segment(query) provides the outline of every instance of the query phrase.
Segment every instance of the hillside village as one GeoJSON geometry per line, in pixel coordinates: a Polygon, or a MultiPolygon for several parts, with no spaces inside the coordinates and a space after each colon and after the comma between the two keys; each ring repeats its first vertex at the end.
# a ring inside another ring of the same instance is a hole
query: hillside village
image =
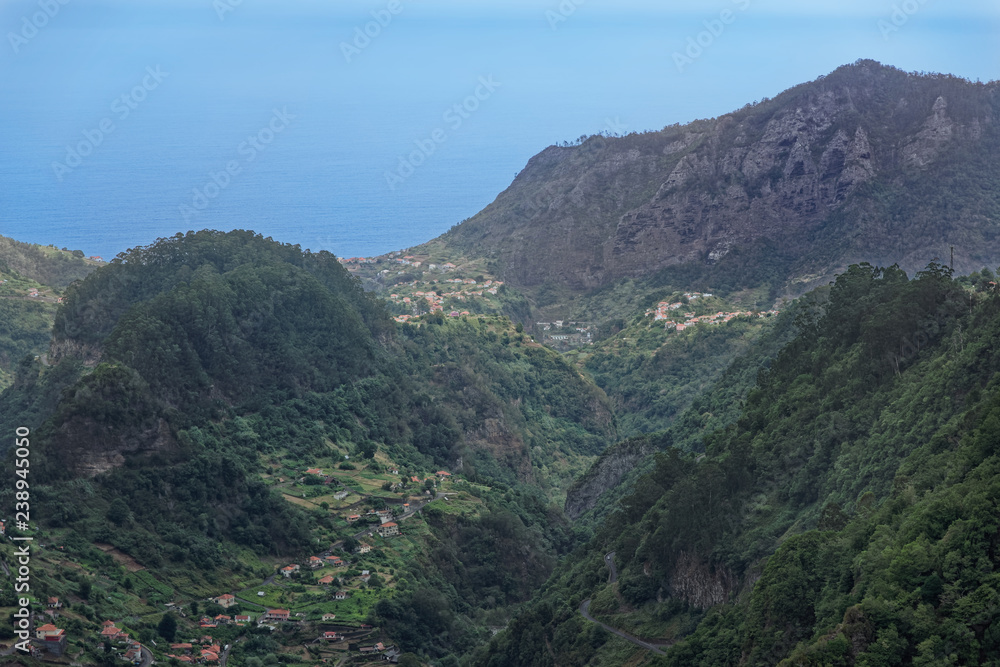
{"type": "Polygon", "coordinates": [[[728,312],[720,311],[699,315],[694,312],[677,312],[698,300],[714,297],[711,293],[688,292],[683,294],[683,300],[674,302],[663,301],[645,312],[645,317],[652,317],[655,322],[663,321],[665,329],[681,332],[692,326],[700,324],[722,324],[727,323],[738,317],[756,318],[769,317],[778,315],[780,311],[773,309],[765,311],[738,311],[728,312]]]}
{"type": "MultiPolygon", "coordinates": [[[[343,664],[395,663],[402,654],[379,629],[368,622],[373,605],[394,591],[401,569],[421,548],[429,534],[422,513],[432,507],[437,512],[471,515],[480,509],[469,483],[445,470],[423,473],[399,468],[380,452],[363,462],[341,454],[299,465],[274,457],[265,478],[290,502],[328,514],[328,548],[292,561],[264,563],[257,581],[235,578],[236,587],[201,596],[185,588],[202,588],[156,576],[129,557],[107,545],[112,559],[99,563],[85,553],[75,554],[64,546],[46,547],[38,560],[46,566],[35,575],[44,589],[62,593],[35,600],[31,650],[34,657],[56,664],[75,662],[86,656],[114,655],[116,664],[149,665],[154,661],[182,664],[225,665],[228,654],[262,633],[279,641],[291,662],[343,664]],[[121,609],[113,618],[95,619],[95,591],[110,594],[108,607],[121,609]],[[88,582],[85,589],[60,583],[69,574],[88,582]],[[163,625],[169,616],[177,626],[174,633],[166,631],[163,625]]],[[[13,541],[4,544],[4,565],[12,563],[13,541]]],[[[34,535],[38,539],[56,543],[59,535],[34,535]]]]}
{"type": "Polygon", "coordinates": [[[389,303],[406,308],[412,312],[394,316],[397,322],[406,322],[414,317],[429,313],[441,312],[452,317],[473,314],[470,310],[456,310],[460,308],[475,307],[477,312],[494,312],[499,309],[499,304],[489,298],[497,296],[504,283],[501,281],[487,280],[480,282],[474,279],[453,278],[432,283],[414,281],[403,285],[394,286],[394,292],[389,295],[389,303]],[[438,283],[444,284],[442,288],[438,283]]]}
{"type": "Polygon", "coordinates": [[[374,288],[384,297],[397,322],[405,322],[425,314],[441,313],[453,317],[467,315],[500,313],[503,309],[504,282],[493,278],[481,261],[455,263],[444,256],[438,257],[432,252],[414,253],[400,251],[381,256],[368,258],[363,257],[341,258],[340,262],[353,274],[365,281],[368,288],[374,288]]]}

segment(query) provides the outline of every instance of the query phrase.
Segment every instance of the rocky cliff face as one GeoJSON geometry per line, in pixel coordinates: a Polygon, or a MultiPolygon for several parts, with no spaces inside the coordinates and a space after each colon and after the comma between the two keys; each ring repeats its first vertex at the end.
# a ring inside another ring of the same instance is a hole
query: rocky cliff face
{"type": "Polygon", "coordinates": [[[606,451],[583,476],[578,479],[568,491],[564,510],[569,519],[576,519],[594,507],[602,494],[618,485],[626,474],[630,471],[643,459],[653,453],[655,447],[646,438],[625,440],[606,451]]]}
{"type": "Polygon", "coordinates": [[[619,138],[593,137],[577,147],[551,147],[533,158],[507,191],[481,213],[452,230],[444,239],[469,254],[489,256],[507,281],[524,288],[553,282],[584,291],[626,277],[642,277],[665,267],[684,264],[722,264],[732,251],[766,241],[795,259],[785,278],[813,274],[827,275],[853,261],[897,262],[911,273],[956,246],[956,269],[975,269],[1000,263],[1000,247],[986,251],[983,243],[996,239],[1000,174],[972,167],[1000,147],[996,121],[1000,116],[1000,84],[975,84],[951,77],[910,75],[867,60],[720,118],[619,138]],[[963,172],[962,162],[986,188],[962,193],[962,207],[948,207],[940,199],[960,194],[946,189],[936,174],[948,170],[963,172]]]}

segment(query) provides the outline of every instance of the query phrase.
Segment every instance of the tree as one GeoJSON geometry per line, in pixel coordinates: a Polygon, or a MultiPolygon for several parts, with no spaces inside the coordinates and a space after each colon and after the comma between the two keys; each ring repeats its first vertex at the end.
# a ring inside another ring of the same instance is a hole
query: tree
{"type": "Polygon", "coordinates": [[[78,587],[78,594],[80,598],[84,600],[88,600],[91,592],[91,585],[90,581],[85,579],[86,580],[81,581],[78,587]]]}
{"type": "Polygon", "coordinates": [[[115,498],[110,507],[106,515],[107,519],[116,525],[120,526],[128,520],[130,513],[128,505],[120,498],[115,498]]]}
{"type": "Polygon", "coordinates": [[[416,655],[412,653],[405,653],[400,656],[398,664],[401,667],[422,667],[422,663],[416,655]]]}
{"type": "Polygon", "coordinates": [[[171,612],[163,615],[157,627],[157,631],[162,637],[168,641],[173,641],[177,630],[177,621],[171,612]]]}

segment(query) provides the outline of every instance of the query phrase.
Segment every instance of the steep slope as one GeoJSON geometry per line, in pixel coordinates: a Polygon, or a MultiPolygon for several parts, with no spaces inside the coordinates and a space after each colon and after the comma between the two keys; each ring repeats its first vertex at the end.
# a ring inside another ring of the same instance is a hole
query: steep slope
{"type": "Polygon", "coordinates": [[[999,263],[1000,169],[993,157],[1000,146],[1000,85],[973,83],[950,76],[909,74],[868,60],[860,62],[719,118],[617,138],[593,137],[574,147],[550,147],[532,159],[507,190],[479,214],[452,229],[441,241],[463,255],[489,258],[492,272],[516,287],[536,289],[566,284],[578,292],[666,269],[674,287],[728,289],[766,284],[798,294],[825,282],[851,262],[865,261],[917,271],[932,260],[950,261],[950,246],[955,246],[955,270],[970,271],[999,263]]]}
{"type": "Polygon", "coordinates": [[[24,278],[58,289],[64,288],[73,281],[83,279],[99,266],[99,262],[85,258],[82,251],[59,250],[52,246],[41,246],[17,241],[0,235],[0,272],[14,273],[24,278]]]}
{"type": "MultiPolygon", "coordinates": [[[[428,317],[403,327],[328,253],[313,254],[246,232],[201,232],[175,236],[128,252],[69,289],[56,317],[49,361],[24,359],[12,386],[0,395],[0,430],[31,429],[31,515],[39,524],[36,540],[69,545],[75,564],[87,569],[105,560],[94,556],[94,544],[148,574],[158,605],[177,597],[198,600],[211,585],[265,586],[269,565],[280,559],[310,555],[355,542],[361,533],[349,517],[356,508],[385,509],[388,503],[408,519],[406,540],[360,561],[378,565],[383,576],[348,606],[354,626],[366,621],[387,628],[392,639],[439,656],[477,645],[487,612],[501,624],[549,573],[557,556],[572,546],[574,533],[560,510],[565,487],[617,436],[608,398],[555,353],[531,342],[505,319],[428,317]],[[413,629],[402,609],[421,607],[430,589],[440,594],[432,627],[448,629],[445,637],[431,637],[413,629]],[[492,562],[505,551],[517,551],[523,559],[492,562]]],[[[129,573],[109,570],[101,587],[118,595],[92,602],[98,613],[121,614],[124,609],[150,606],[125,587],[129,573]]],[[[53,562],[46,589],[65,593],[66,563],[53,562]]],[[[313,589],[298,604],[333,603],[332,592],[313,589]]],[[[0,502],[12,507],[14,487],[0,491],[0,502]]],[[[6,451],[6,470],[13,477],[12,452],[6,451]]],[[[295,643],[297,635],[289,631],[281,640],[295,643]]]]}
{"type": "Polygon", "coordinates": [[[69,252],[20,242],[0,236],[0,391],[13,382],[13,371],[16,364],[26,356],[41,355],[47,351],[53,321],[61,290],[74,280],[81,279],[97,268],[99,263],[82,258],[82,251],[69,252]]]}
{"type": "MultiPolygon", "coordinates": [[[[852,266],[808,314],[798,317],[799,334],[760,377],[733,424],[704,436],[705,457],[684,456],[677,448],[656,456],[654,471],[640,479],[588,545],[562,563],[531,607],[472,662],[485,665],[578,665],[615,659],[666,665],[762,665],[989,664],[1000,648],[996,627],[995,580],[1000,569],[997,476],[1000,357],[994,343],[1000,332],[1000,293],[979,275],[959,283],[937,264],[910,281],[899,270],[852,266]],[[672,645],[663,659],[594,636],[576,609],[587,598],[596,618],[635,635],[672,645]],[[604,555],[613,551],[619,580],[609,585],[604,555]],[[544,644],[550,650],[533,654],[525,647],[544,644]]],[[[669,434],[676,440],[686,440],[682,419],[669,434]]]]}

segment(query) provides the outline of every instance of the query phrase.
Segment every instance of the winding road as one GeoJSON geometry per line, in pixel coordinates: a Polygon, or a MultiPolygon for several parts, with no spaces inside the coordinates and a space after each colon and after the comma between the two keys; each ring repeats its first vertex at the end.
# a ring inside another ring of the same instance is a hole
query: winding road
{"type": "MultiPolygon", "coordinates": [[[[659,655],[666,655],[666,653],[654,645],[630,635],[598,621],[591,616],[589,612],[591,600],[587,599],[582,602],[579,609],[582,616],[589,621],[598,624],[607,631],[618,636],[635,645],[653,652],[659,655]]],[[[617,573],[614,558],[615,552],[610,552],[604,556],[605,563],[608,567],[610,572],[609,582],[614,583],[617,578],[617,573]]]]}

